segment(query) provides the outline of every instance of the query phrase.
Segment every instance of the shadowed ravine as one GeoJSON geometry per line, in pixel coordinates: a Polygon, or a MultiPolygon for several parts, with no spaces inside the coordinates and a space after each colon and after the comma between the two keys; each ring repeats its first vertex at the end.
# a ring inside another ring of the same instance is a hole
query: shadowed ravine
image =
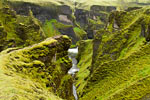
{"type": "MultiPolygon", "coordinates": [[[[75,73],[79,71],[79,67],[78,69],[77,64],[76,56],[78,53],[78,46],[77,48],[73,48],[68,50],[69,56],[70,59],[71,57],[72,61],[72,67],[68,72],[68,74],[71,74],[73,78],[75,74],[75,73]]],[[[73,83],[73,88],[72,86],[73,90],[73,94],[75,98],[75,100],[78,100],[78,98],[75,85],[73,83]]]]}

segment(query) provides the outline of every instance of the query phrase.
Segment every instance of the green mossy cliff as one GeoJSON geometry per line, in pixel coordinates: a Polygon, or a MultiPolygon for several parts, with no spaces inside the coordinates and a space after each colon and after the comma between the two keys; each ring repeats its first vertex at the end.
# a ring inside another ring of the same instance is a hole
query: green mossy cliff
{"type": "Polygon", "coordinates": [[[83,29],[78,27],[74,27],[73,25],[67,25],[57,21],[56,19],[51,19],[53,20],[47,21],[45,22],[43,26],[44,33],[45,33],[47,37],[49,37],[59,35],[61,34],[69,36],[72,40],[72,42],[74,45],[77,41],[87,39],[87,34],[83,29]]]}
{"type": "Polygon", "coordinates": [[[83,40],[78,43],[78,48],[79,52],[77,58],[78,62],[79,60],[78,64],[78,68],[80,69],[79,71],[76,75],[75,81],[76,83],[77,91],[79,95],[83,93],[84,86],[86,86],[88,77],[89,77],[90,73],[91,65],[92,61],[91,57],[92,59],[93,51],[93,40],[83,40]]]}
{"type": "Polygon", "coordinates": [[[68,52],[67,52],[71,44],[71,43],[70,39],[66,36],[64,36],[60,35],[62,36],[58,36],[51,38],[49,38],[42,42],[22,49],[15,48],[11,48],[3,51],[0,54],[0,99],[3,100],[62,100],[57,97],[59,97],[68,100],[73,100],[74,98],[72,92],[72,85],[73,81],[71,76],[67,74],[68,70],[70,69],[72,65],[71,61],[68,57],[68,52]]]}
{"type": "Polygon", "coordinates": [[[16,12],[11,9],[7,6],[0,8],[0,51],[1,51],[7,48],[14,47],[22,47],[29,46],[29,45],[37,43],[45,39],[45,35],[42,29],[39,21],[33,17],[32,12],[29,13],[30,16],[24,16],[16,15],[16,12]]]}
{"type": "Polygon", "coordinates": [[[80,40],[87,39],[87,33],[82,29],[78,27],[74,27],[73,25],[66,25],[62,23],[57,21],[56,19],[51,19],[53,20],[47,21],[45,22],[43,26],[44,33],[45,33],[47,37],[49,37],[59,35],[61,34],[69,36],[72,40],[73,45],[74,44],[78,41],[80,40]]]}
{"type": "MultiPolygon", "coordinates": [[[[150,73],[150,66],[149,62],[150,54],[149,52],[150,48],[149,39],[150,41],[149,35],[150,35],[149,31],[150,27],[150,9],[148,8],[144,8],[135,10],[127,11],[113,11],[109,18],[109,22],[106,29],[98,31],[92,43],[93,43],[93,53],[91,59],[92,59],[92,63],[82,67],[85,67],[81,69],[89,70],[91,72],[86,72],[82,74],[90,74],[86,77],[88,78],[82,77],[85,75],[80,75],[80,71],[77,75],[77,81],[76,79],[78,94],[81,100],[147,100],[150,98],[149,93],[150,95],[150,81],[149,83],[150,79],[149,77],[150,73]],[[86,84],[82,85],[83,84],[79,82],[83,80],[84,80],[86,84]],[[92,67],[87,67],[87,66],[91,66],[92,67]],[[82,88],[82,91],[79,89],[82,88]]],[[[79,64],[82,63],[84,64],[84,60],[79,60],[79,64]]],[[[84,51],[88,49],[90,50],[92,49],[87,46],[87,49],[83,49],[84,51]]],[[[86,48],[81,44],[81,48],[86,48]]],[[[87,55],[85,55],[84,58],[87,58],[87,55]]]]}

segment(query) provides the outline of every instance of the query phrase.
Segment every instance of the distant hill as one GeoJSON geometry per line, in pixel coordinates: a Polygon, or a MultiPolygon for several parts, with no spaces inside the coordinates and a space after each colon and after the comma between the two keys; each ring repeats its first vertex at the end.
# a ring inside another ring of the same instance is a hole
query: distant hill
{"type": "Polygon", "coordinates": [[[7,0],[10,1],[20,1],[29,2],[42,4],[40,3],[46,3],[48,2],[53,3],[58,5],[62,5],[63,4],[71,6],[73,9],[76,5],[77,8],[82,8],[87,9],[91,8],[89,7],[93,5],[98,5],[113,6],[124,7],[128,6],[126,7],[131,6],[143,6],[150,5],[150,0],[7,0]]]}

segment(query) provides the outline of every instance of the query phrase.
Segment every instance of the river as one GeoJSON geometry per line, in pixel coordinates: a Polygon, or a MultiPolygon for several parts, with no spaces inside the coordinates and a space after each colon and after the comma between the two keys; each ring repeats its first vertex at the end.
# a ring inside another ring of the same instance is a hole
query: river
{"type": "MultiPolygon", "coordinates": [[[[75,73],[79,71],[79,68],[77,66],[77,62],[76,57],[78,53],[78,47],[76,48],[72,48],[68,50],[69,58],[73,59],[72,60],[72,67],[68,72],[68,74],[71,74],[73,78],[75,74],[75,73]]],[[[75,98],[75,100],[79,100],[78,99],[76,88],[74,84],[73,83],[72,89],[73,87],[73,94],[75,98]]]]}

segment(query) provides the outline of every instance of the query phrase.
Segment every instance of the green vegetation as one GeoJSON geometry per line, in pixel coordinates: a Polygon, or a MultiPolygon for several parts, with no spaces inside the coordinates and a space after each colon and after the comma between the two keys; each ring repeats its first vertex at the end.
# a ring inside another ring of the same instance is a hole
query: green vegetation
{"type": "Polygon", "coordinates": [[[89,23],[94,24],[94,25],[97,24],[102,24],[102,21],[101,23],[100,19],[97,21],[90,19],[89,18],[89,23]]]}
{"type": "Polygon", "coordinates": [[[82,94],[83,92],[84,87],[87,83],[87,80],[90,73],[89,69],[91,68],[92,59],[90,58],[92,58],[93,50],[93,44],[92,42],[94,41],[90,40],[84,40],[80,41],[78,45],[79,45],[79,53],[77,59],[79,60],[78,65],[77,65],[80,70],[79,71],[76,76],[77,81],[76,84],[76,85],[78,88],[77,90],[78,94],[82,94]]]}
{"type": "Polygon", "coordinates": [[[50,37],[55,36],[60,34],[60,32],[55,28],[54,23],[58,22],[56,21],[58,20],[53,20],[55,19],[48,21],[47,20],[43,26],[44,33],[45,33],[47,37],[50,37]]]}
{"type": "Polygon", "coordinates": [[[86,35],[88,34],[82,29],[77,27],[74,27],[73,29],[77,37],[81,40],[87,37],[86,35]]]}
{"type": "MultiPolygon", "coordinates": [[[[144,100],[149,99],[150,89],[150,44],[149,45],[150,37],[150,8],[143,8],[135,10],[125,11],[113,11],[110,15],[106,29],[100,29],[95,35],[93,40],[83,40],[87,38],[87,34],[75,20],[75,16],[71,16],[73,21],[74,25],[67,25],[59,22],[55,19],[48,21],[42,26],[40,22],[34,17],[31,10],[28,17],[18,15],[8,7],[5,7],[0,9],[0,52],[1,50],[0,57],[0,98],[3,100],[12,100],[16,99],[21,100],[31,99],[48,100],[60,100],[60,98],[68,100],[73,100],[74,98],[72,92],[72,82],[73,84],[72,76],[67,74],[67,72],[72,65],[71,61],[68,57],[68,48],[76,47],[76,45],[71,45],[71,40],[66,36],[57,36],[61,34],[67,34],[75,41],[82,40],[77,43],[79,48],[79,53],[77,57],[79,70],[75,77],[75,83],[80,100],[144,100]],[[51,37],[56,35],[56,37],[47,39],[43,41],[46,37],[51,37]],[[29,47],[25,47],[25,46],[33,45],[29,47]],[[9,48],[11,47],[19,47],[17,48],[9,48]],[[44,42],[37,43],[41,41],[44,42]],[[3,51],[4,49],[8,50],[3,51]]],[[[105,1],[101,0],[92,0],[88,2],[81,0],[80,3],[75,6],[88,9],[91,5],[101,3],[103,5],[119,5],[120,9],[124,9],[130,1],[126,0],[127,1],[121,0],[119,3],[117,0],[112,3],[111,0],[105,1]],[[120,6],[121,3],[125,3],[124,5],[120,6]]],[[[88,25],[83,26],[86,31],[95,31],[104,26],[105,19],[101,21],[101,19],[109,14],[105,12],[99,12],[101,17],[94,16],[93,19],[88,19],[88,25]]],[[[58,5],[62,5],[63,3],[58,0],[50,0],[52,1],[45,0],[41,1],[37,0],[23,0],[21,1],[36,3],[42,6],[48,6],[47,2],[58,5]]],[[[75,5],[72,3],[68,3],[71,1],[64,1],[64,4],[70,5],[75,5]]],[[[0,2],[0,6],[4,3],[0,2]]]]}
{"type": "MultiPolygon", "coordinates": [[[[122,11],[118,11],[112,12],[109,19],[109,23],[107,29],[98,31],[93,41],[93,54],[89,53],[90,61],[84,62],[88,58],[86,54],[83,61],[79,59],[79,63],[84,65],[81,69],[83,68],[85,72],[81,73],[77,73],[76,84],[80,100],[123,100],[121,99],[128,100],[144,100],[149,98],[150,89],[149,85],[149,79],[150,71],[149,64],[150,53],[149,36],[150,12],[149,8],[144,8],[135,10],[128,12],[122,11]],[[93,66],[86,68],[85,66],[93,66]],[[92,60],[92,65],[91,63],[92,60]]],[[[91,50],[91,47],[87,47],[86,50],[91,50]]],[[[79,54],[82,53],[82,51],[79,51],[79,54]]]]}
{"type": "Polygon", "coordinates": [[[5,33],[4,37],[2,38],[5,38],[0,44],[3,48],[2,47],[0,51],[10,47],[22,47],[37,43],[37,42],[42,41],[45,37],[45,35],[42,29],[41,28],[40,22],[36,19],[33,17],[32,12],[30,12],[30,16],[28,17],[17,15],[16,15],[15,11],[11,10],[10,10],[8,6],[5,7],[0,9],[0,22],[1,30],[3,30],[2,34],[3,33],[5,33]]]}
{"type": "Polygon", "coordinates": [[[69,47],[71,48],[75,48],[76,46],[77,45],[73,44],[69,47]]]}
{"type": "MultiPolygon", "coordinates": [[[[87,29],[94,30],[99,30],[100,28],[104,28],[105,24],[104,21],[103,23],[99,17],[95,17],[98,18],[96,20],[90,19],[88,19],[88,24],[87,29]]],[[[107,19],[107,18],[106,17],[106,19],[107,19]]]]}
{"type": "Polygon", "coordinates": [[[2,1],[1,0],[0,3],[0,9],[3,5],[2,1]]]}
{"type": "Polygon", "coordinates": [[[123,98],[127,100],[131,99],[132,100],[145,98],[148,93],[149,95],[149,77],[150,73],[149,64],[149,50],[150,46],[149,44],[147,45],[142,47],[142,49],[137,52],[136,52],[129,57],[124,59],[121,59],[116,61],[112,61],[108,63],[105,63],[99,66],[100,67],[96,70],[94,72],[90,80],[92,82],[87,91],[90,91],[80,100],[85,100],[91,97],[89,100],[93,100],[95,97],[95,100],[118,100],[123,99],[123,98]]]}
{"type": "Polygon", "coordinates": [[[68,100],[72,100],[73,99],[72,90],[72,77],[69,75],[67,75],[67,71],[71,66],[71,60],[68,58],[67,51],[71,43],[70,39],[66,36],[58,36],[54,38],[49,38],[42,42],[38,44],[36,44],[32,46],[21,49],[14,48],[12,49],[8,49],[0,53],[0,78],[1,76],[0,83],[0,89],[2,89],[0,94],[1,100],[7,100],[5,99],[12,100],[16,99],[19,100],[28,100],[29,98],[33,100],[62,100],[55,96],[54,95],[54,94],[60,97],[68,100]]]}
{"type": "MultiPolygon", "coordinates": [[[[22,100],[26,100],[30,99],[35,100],[61,100],[60,98],[71,100],[74,98],[72,92],[72,77],[66,73],[71,68],[71,61],[68,57],[68,53],[67,51],[71,44],[71,40],[66,36],[58,36],[54,38],[49,38],[44,41],[43,40],[48,36],[49,29],[47,33],[41,28],[41,24],[33,15],[32,11],[29,12],[29,16],[16,15],[16,12],[12,10],[7,6],[0,9],[0,51],[2,51],[0,54],[0,78],[1,76],[0,83],[0,96],[1,100],[15,100],[13,99],[22,100]],[[29,45],[31,47],[24,47],[29,45]],[[44,42],[39,43],[42,40],[44,42]],[[16,47],[18,48],[11,48],[16,47]]],[[[57,22],[58,21],[54,20],[49,24],[55,24],[53,25],[60,29],[68,28],[68,26],[57,22]]],[[[48,27],[49,25],[45,26],[48,27]]]]}
{"type": "Polygon", "coordinates": [[[57,21],[56,19],[51,19],[53,20],[48,21],[47,20],[43,26],[44,33],[46,34],[46,37],[50,37],[62,34],[64,33],[69,35],[73,40],[74,41],[80,40],[87,39],[87,33],[82,29],[78,27],[74,27],[73,25],[66,25],[57,21]],[[69,32],[71,33],[66,33],[69,32]]]}
{"type": "Polygon", "coordinates": [[[112,13],[110,16],[109,25],[106,30],[100,30],[95,36],[95,42],[96,44],[98,40],[101,41],[99,45],[95,48],[97,48],[97,51],[95,51],[95,55],[97,55],[93,58],[100,60],[95,60],[94,66],[96,66],[102,63],[107,62],[113,60],[121,59],[121,58],[130,56],[130,55],[136,51],[138,51],[142,45],[144,45],[145,38],[149,38],[147,37],[143,38],[141,31],[142,33],[143,28],[142,30],[141,25],[145,24],[145,29],[148,25],[148,21],[145,20],[149,20],[149,15],[145,13],[147,11],[144,9],[138,9],[140,10],[136,10],[128,12],[117,11],[112,13]],[[115,28],[114,25],[118,25],[118,29],[115,28]]]}
{"type": "Polygon", "coordinates": [[[0,3],[0,9],[6,5],[7,0],[1,0],[0,3]]]}

